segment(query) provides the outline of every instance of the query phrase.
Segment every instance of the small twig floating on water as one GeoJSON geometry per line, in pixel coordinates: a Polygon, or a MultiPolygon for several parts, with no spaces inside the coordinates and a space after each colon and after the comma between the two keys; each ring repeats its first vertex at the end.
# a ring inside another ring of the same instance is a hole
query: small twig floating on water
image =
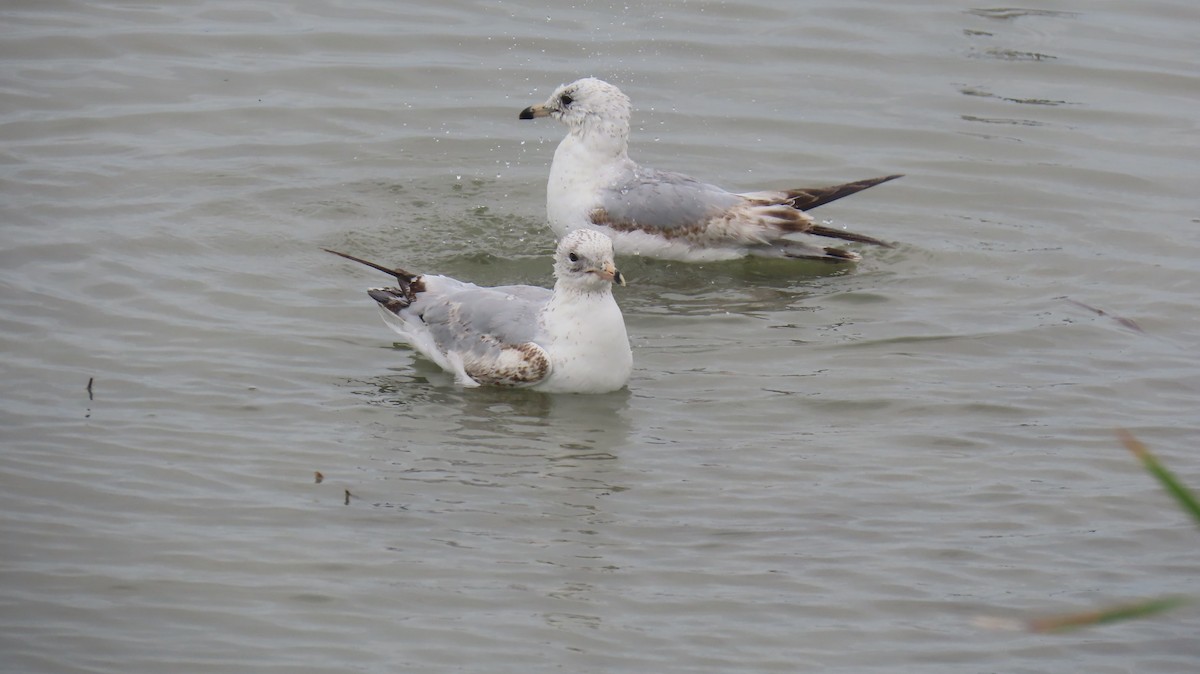
{"type": "Polygon", "coordinates": [[[1123,317],[1110,314],[1103,310],[1065,296],[1059,298],[1092,312],[1099,316],[1108,317],[1120,324],[1134,331],[1145,334],[1145,332],[1134,320],[1123,317]]]}

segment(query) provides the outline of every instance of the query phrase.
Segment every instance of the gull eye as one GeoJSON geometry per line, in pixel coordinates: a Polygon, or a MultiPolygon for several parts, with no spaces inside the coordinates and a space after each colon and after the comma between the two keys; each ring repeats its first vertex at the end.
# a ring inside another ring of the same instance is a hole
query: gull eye
{"type": "Polygon", "coordinates": [[[576,253],[572,252],[568,254],[568,260],[571,262],[578,262],[579,258],[579,257],[576,253]]]}
{"type": "Polygon", "coordinates": [[[563,107],[570,106],[574,100],[572,96],[564,93],[560,98],[560,101],[563,107]]]}

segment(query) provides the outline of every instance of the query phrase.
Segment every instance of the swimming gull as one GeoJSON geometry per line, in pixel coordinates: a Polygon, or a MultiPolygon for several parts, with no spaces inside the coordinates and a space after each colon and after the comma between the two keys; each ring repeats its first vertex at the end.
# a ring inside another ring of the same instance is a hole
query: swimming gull
{"type": "Polygon", "coordinates": [[[892,175],[826,187],[735,193],[685,175],[640,166],[628,157],[631,102],[616,86],[596,78],[585,78],[559,87],[545,103],[529,106],[519,113],[520,120],[551,116],[567,126],[568,133],[555,152],[547,188],[547,213],[550,226],[559,236],[580,228],[593,228],[610,235],[619,253],[689,261],[732,259],[748,255],[811,259],[840,262],[860,259],[858,253],[802,240],[804,234],[891,247],[876,238],[818,224],[805,211],[901,176],[892,175]]]}
{"type": "Polygon", "coordinates": [[[625,283],[614,262],[611,238],[592,230],[578,230],[561,239],[555,253],[553,289],[527,285],[484,287],[440,275],[414,275],[402,269],[391,269],[338,251],[327,251],[395,276],[398,287],[370,289],[368,294],[378,303],[385,322],[416,350],[455,376],[457,384],[468,387],[483,385],[529,388],[549,392],[601,393],[619,389],[627,383],[632,370],[632,356],[623,317],[611,293],[612,283],[625,283]]]}

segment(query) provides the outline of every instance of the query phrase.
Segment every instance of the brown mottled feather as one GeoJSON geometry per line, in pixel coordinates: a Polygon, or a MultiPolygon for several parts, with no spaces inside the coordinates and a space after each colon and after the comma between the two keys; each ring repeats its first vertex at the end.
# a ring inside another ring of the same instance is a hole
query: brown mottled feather
{"type": "Polygon", "coordinates": [[[502,354],[499,358],[476,362],[464,357],[464,371],[480,384],[505,387],[514,387],[528,385],[540,381],[548,376],[551,364],[544,350],[532,342],[515,344],[497,344],[502,354]],[[515,352],[518,361],[507,367],[498,367],[498,362],[503,359],[503,352],[515,352]]]}
{"type": "Polygon", "coordinates": [[[369,296],[389,311],[395,314],[399,314],[404,309],[412,305],[413,300],[406,294],[402,288],[372,288],[367,291],[369,296]]]}
{"type": "MultiPolygon", "coordinates": [[[[785,233],[801,233],[875,245],[891,248],[892,244],[870,236],[815,224],[810,216],[792,204],[798,197],[794,196],[799,190],[787,192],[789,199],[775,203],[762,199],[750,199],[749,203],[763,207],[778,206],[769,210],[763,210],[756,213],[757,217],[774,219],[772,226],[785,233]]],[[[702,239],[712,220],[697,221],[693,226],[664,229],[653,227],[654,223],[641,223],[613,218],[604,208],[595,208],[589,214],[589,220],[595,225],[609,228],[619,232],[646,231],[671,239],[702,239]]],[[[817,189],[828,191],[819,205],[849,195],[885,181],[900,177],[896,175],[882,178],[871,179],[828,188],[814,188],[810,197],[817,200],[817,189]]],[[[838,249],[828,249],[837,252],[831,254],[834,258],[853,259],[852,255],[838,249]]],[[[732,211],[725,217],[733,217],[732,211]]]]}

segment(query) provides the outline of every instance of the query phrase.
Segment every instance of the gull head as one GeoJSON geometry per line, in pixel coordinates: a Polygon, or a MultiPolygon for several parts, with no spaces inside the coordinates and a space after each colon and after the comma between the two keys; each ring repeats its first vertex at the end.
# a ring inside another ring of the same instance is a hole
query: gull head
{"type": "Polygon", "coordinates": [[[572,288],[590,292],[608,289],[613,282],[625,286],[625,279],[616,268],[612,241],[608,236],[595,230],[583,228],[571,231],[560,240],[555,254],[554,273],[560,284],[564,284],[572,288]]]}
{"type": "Polygon", "coordinates": [[[551,117],[565,124],[572,133],[584,134],[595,129],[605,129],[608,134],[628,135],[631,109],[630,100],[616,86],[596,78],[585,78],[558,87],[545,103],[530,106],[520,112],[519,119],[533,119],[541,117],[551,117]]]}

